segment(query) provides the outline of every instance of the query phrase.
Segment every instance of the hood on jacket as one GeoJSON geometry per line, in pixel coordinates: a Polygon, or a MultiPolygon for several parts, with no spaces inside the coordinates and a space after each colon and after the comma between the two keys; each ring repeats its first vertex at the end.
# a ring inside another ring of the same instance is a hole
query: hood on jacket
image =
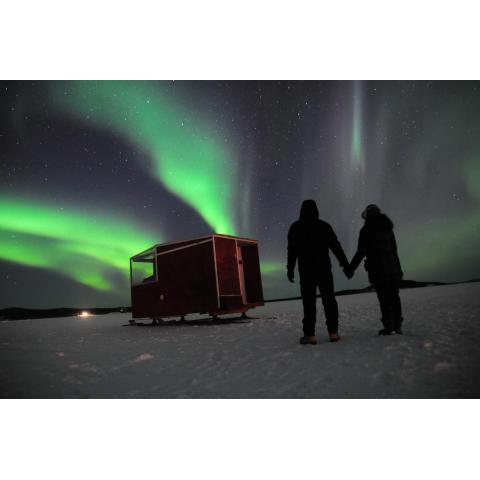
{"type": "Polygon", "coordinates": [[[365,221],[365,227],[370,230],[377,231],[389,231],[393,230],[394,225],[390,218],[385,214],[380,212],[372,213],[366,216],[365,221]]]}
{"type": "Polygon", "coordinates": [[[309,199],[303,201],[300,212],[300,218],[299,216],[300,221],[311,221],[319,219],[319,212],[315,200],[309,199]]]}
{"type": "Polygon", "coordinates": [[[373,204],[369,204],[362,213],[361,216],[364,220],[365,219],[369,216],[372,215],[380,214],[381,212],[380,208],[377,205],[373,204]]]}

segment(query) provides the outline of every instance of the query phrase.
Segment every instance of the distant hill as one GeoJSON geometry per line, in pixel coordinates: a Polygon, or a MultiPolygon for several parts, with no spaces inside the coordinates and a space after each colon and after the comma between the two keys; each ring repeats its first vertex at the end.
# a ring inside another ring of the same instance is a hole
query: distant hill
{"type": "MultiPolygon", "coordinates": [[[[102,315],[115,312],[131,312],[131,307],[94,308],[69,308],[65,307],[50,309],[29,309],[13,307],[0,310],[0,320],[14,320],[61,317],[76,316],[80,315],[84,310],[90,314],[95,315],[102,315]]],[[[440,282],[422,282],[411,280],[401,280],[400,289],[411,288],[419,288],[424,287],[466,283],[479,282],[480,279],[473,279],[461,282],[444,283],[440,282]]],[[[375,290],[371,285],[361,289],[349,289],[336,292],[336,296],[351,295],[371,292],[375,290]]],[[[300,300],[300,296],[292,297],[265,300],[265,303],[286,301],[293,300],[300,300]]]]}
{"type": "MultiPolygon", "coordinates": [[[[446,283],[440,282],[423,282],[411,280],[402,280],[400,286],[401,289],[410,288],[416,288],[432,286],[439,286],[452,284],[459,283],[466,283],[480,281],[480,279],[474,279],[463,282],[446,283]]],[[[375,291],[372,285],[370,285],[361,289],[348,289],[335,292],[335,296],[351,295],[371,292],[375,291]]],[[[290,297],[288,298],[283,298],[268,300],[266,302],[284,301],[301,299],[301,297],[290,297]]],[[[317,298],[321,297],[317,294],[317,298]]]]}
{"type": "Polygon", "coordinates": [[[131,312],[131,307],[98,308],[64,308],[66,307],[50,309],[29,309],[14,307],[0,310],[0,319],[9,320],[34,319],[39,318],[67,317],[68,316],[77,316],[86,310],[89,314],[100,315],[116,312],[131,312]]]}

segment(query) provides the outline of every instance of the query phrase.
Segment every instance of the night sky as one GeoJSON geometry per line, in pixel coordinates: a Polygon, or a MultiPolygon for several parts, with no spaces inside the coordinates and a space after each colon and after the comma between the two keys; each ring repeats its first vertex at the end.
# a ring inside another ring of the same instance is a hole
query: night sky
{"type": "MultiPolygon", "coordinates": [[[[302,199],[316,199],[321,217],[333,226],[350,260],[353,255],[362,221],[360,214],[367,203],[377,203],[394,221],[400,258],[406,279],[430,281],[456,281],[480,278],[480,82],[347,82],[267,81],[83,82],[7,82],[0,83],[0,307],[118,306],[130,304],[129,257],[157,243],[197,237],[214,231],[259,239],[265,299],[299,294],[299,285],[286,281],[286,234],[291,223],[297,219],[302,199]]],[[[347,282],[334,259],[336,289],[363,287],[368,284],[364,268],[359,268],[353,280],[347,282]]]]}

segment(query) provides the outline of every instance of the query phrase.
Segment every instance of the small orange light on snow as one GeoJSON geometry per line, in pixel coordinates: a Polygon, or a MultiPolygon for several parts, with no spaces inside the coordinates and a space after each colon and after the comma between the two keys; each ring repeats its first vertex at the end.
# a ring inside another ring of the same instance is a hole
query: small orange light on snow
{"type": "Polygon", "coordinates": [[[83,311],[77,315],[80,317],[88,317],[92,315],[87,311],[83,311]]]}

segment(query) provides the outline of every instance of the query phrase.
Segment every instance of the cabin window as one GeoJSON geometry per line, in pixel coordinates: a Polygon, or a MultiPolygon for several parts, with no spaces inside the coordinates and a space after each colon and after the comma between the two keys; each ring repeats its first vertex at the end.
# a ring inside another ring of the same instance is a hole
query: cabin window
{"type": "Polygon", "coordinates": [[[131,259],[131,281],[132,285],[138,285],[142,284],[149,283],[156,281],[155,255],[155,251],[153,248],[152,250],[137,256],[131,259]]]}

